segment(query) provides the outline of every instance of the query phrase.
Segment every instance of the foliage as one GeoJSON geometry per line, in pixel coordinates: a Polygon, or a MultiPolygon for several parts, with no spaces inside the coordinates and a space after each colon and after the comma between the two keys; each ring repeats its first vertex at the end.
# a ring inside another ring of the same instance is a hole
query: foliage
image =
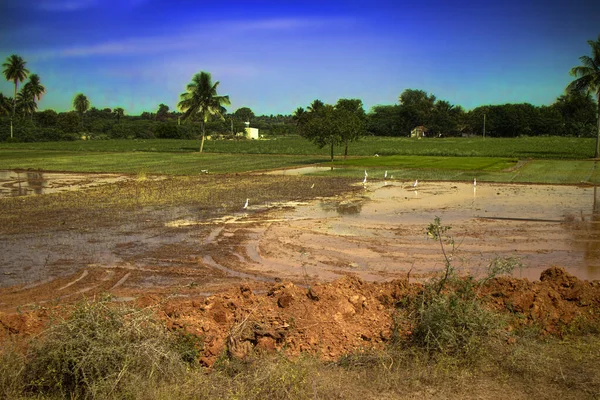
{"type": "Polygon", "coordinates": [[[87,98],[83,93],[79,93],[74,97],[73,104],[73,108],[79,113],[80,117],[80,122],[82,129],[83,127],[83,116],[88,110],[90,106],[90,102],[87,98]]]}
{"type": "Polygon", "coordinates": [[[200,117],[202,137],[202,141],[200,147],[200,152],[203,151],[205,136],[205,125],[211,117],[216,117],[224,120],[223,114],[225,113],[224,105],[230,105],[229,95],[221,96],[217,94],[218,81],[213,84],[210,73],[203,71],[194,75],[191,82],[187,86],[187,91],[180,95],[181,100],[178,104],[178,108],[184,112],[183,119],[187,120],[196,116],[200,117]]]}
{"type": "Polygon", "coordinates": [[[13,81],[14,85],[14,95],[12,101],[13,104],[12,109],[12,114],[10,122],[10,138],[14,138],[13,127],[13,120],[15,116],[16,110],[18,83],[24,81],[27,77],[30,71],[25,68],[26,63],[23,58],[15,54],[13,54],[7,58],[5,63],[3,63],[3,73],[7,81],[13,81]]]}
{"type": "Polygon", "coordinates": [[[235,111],[233,115],[237,121],[246,122],[247,122],[255,118],[255,115],[253,111],[248,107],[241,107],[235,111]]]}
{"type": "Polygon", "coordinates": [[[339,99],[335,106],[324,104],[321,100],[316,100],[311,103],[306,112],[301,107],[296,110],[294,117],[300,132],[301,136],[311,141],[320,148],[327,146],[330,148],[330,152],[331,162],[334,158],[334,148],[336,145],[345,144],[345,148],[344,155],[347,156],[348,148],[348,142],[358,140],[365,132],[365,115],[361,99],[339,99]]]}
{"type": "Polygon", "coordinates": [[[490,262],[487,276],[478,280],[471,276],[459,277],[452,264],[455,251],[457,247],[454,239],[449,233],[451,227],[442,225],[439,216],[427,227],[427,235],[439,243],[445,265],[442,275],[426,283],[420,297],[414,304],[416,315],[416,325],[411,338],[412,343],[431,353],[438,353],[460,356],[466,361],[470,362],[479,357],[484,349],[484,343],[500,327],[498,315],[485,308],[478,296],[478,290],[480,286],[496,275],[510,273],[521,262],[517,259],[495,259],[490,262]]]}
{"type": "Polygon", "coordinates": [[[169,107],[162,103],[158,105],[158,109],[156,113],[156,119],[159,121],[166,121],[169,115],[169,107]]]}
{"type": "Polygon", "coordinates": [[[169,381],[185,370],[182,355],[174,349],[184,349],[183,353],[188,360],[190,343],[179,341],[171,334],[147,311],[115,306],[105,301],[93,302],[86,301],[77,306],[70,317],[55,324],[37,341],[33,342],[27,352],[24,379],[30,392],[44,394],[59,394],[63,396],[77,396],[83,398],[102,398],[120,393],[121,397],[134,388],[127,386],[133,382],[141,382],[150,378],[169,381]]]}
{"type": "Polygon", "coordinates": [[[574,67],[570,70],[570,74],[576,79],[567,86],[567,92],[575,92],[588,94],[591,93],[595,94],[597,102],[597,128],[595,158],[600,157],[600,34],[596,41],[590,40],[588,42],[592,51],[592,57],[586,55],[579,58],[582,65],[574,67]]]}

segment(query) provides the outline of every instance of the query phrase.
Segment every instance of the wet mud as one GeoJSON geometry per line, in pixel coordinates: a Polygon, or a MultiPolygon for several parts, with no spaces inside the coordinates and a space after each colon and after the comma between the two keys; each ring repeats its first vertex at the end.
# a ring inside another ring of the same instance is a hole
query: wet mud
{"type": "Polygon", "coordinates": [[[553,266],[561,266],[570,274],[584,280],[600,280],[600,195],[595,187],[493,184],[482,183],[420,182],[415,189],[411,182],[372,181],[354,193],[302,202],[253,204],[237,213],[210,220],[195,218],[192,209],[158,209],[137,223],[82,229],[56,229],[0,236],[0,310],[9,310],[21,305],[50,303],[109,292],[117,299],[133,299],[150,294],[188,296],[200,293],[215,293],[242,282],[249,282],[255,290],[278,281],[291,281],[301,287],[352,275],[368,282],[380,282],[398,279],[423,280],[444,267],[444,260],[439,243],[426,236],[426,227],[438,216],[444,225],[448,225],[455,244],[453,264],[460,272],[482,274],[493,257],[515,257],[523,264],[514,270],[513,276],[538,280],[542,271],[553,266]]]}

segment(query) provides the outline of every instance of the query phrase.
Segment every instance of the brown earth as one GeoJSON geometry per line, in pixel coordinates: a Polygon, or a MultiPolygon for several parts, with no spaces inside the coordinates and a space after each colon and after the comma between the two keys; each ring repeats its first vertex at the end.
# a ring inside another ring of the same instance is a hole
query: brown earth
{"type": "MultiPolygon", "coordinates": [[[[211,201],[227,211],[208,216],[201,201],[176,207],[138,207],[130,211],[94,210],[92,201],[84,198],[83,212],[72,209],[48,216],[35,200],[0,203],[20,211],[18,220],[0,228],[0,341],[14,336],[25,338],[40,332],[52,314],[81,299],[110,295],[114,301],[153,307],[170,328],[199,335],[204,342],[202,364],[211,365],[226,349],[238,358],[254,350],[280,350],[291,356],[308,351],[329,360],[351,351],[384,346],[391,338],[397,302],[418,295],[422,282],[444,266],[439,244],[427,238],[424,230],[436,215],[449,225],[458,245],[453,262],[460,271],[480,274],[494,256],[519,257],[524,264],[514,275],[530,278],[502,277],[492,280],[482,292],[491,306],[513,315],[512,327],[534,325],[551,334],[561,334],[600,316],[600,274],[600,238],[595,187],[505,185],[422,182],[417,192],[406,182],[375,182],[364,188],[317,178],[227,177],[227,189],[263,185],[261,200],[252,199],[247,210],[240,207],[252,191],[238,193],[233,207],[226,204],[229,194],[219,192],[222,179],[208,176],[181,183],[187,188],[194,184],[209,188],[211,201]],[[275,194],[289,189],[288,197],[275,199],[267,191],[270,186],[275,194]]],[[[129,196],[144,195],[141,187],[118,182],[114,195],[129,196]]],[[[399,325],[399,335],[410,335],[412,327],[399,325]]],[[[143,183],[147,185],[167,185],[172,181],[143,183]]]]}
{"type": "MultiPolygon", "coordinates": [[[[413,299],[422,291],[422,283],[409,283],[407,279],[378,283],[366,282],[355,276],[348,276],[330,283],[319,284],[306,288],[289,282],[266,285],[253,289],[246,283],[210,296],[192,296],[188,298],[145,296],[138,298],[134,304],[141,307],[151,307],[170,329],[196,335],[203,340],[201,363],[211,367],[217,359],[227,352],[231,357],[244,358],[253,352],[280,351],[291,357],[307,352],[325,359],[336,359],[345,354],[362,350],[381,348],[390,342],[394,329],[394,319],[399,305],[407,299],[413,299]]],[[[487,283],[482,290],[482,295],[488,305],[511,317],[509,330],[522,326],[537,326],[544,333],[560,335],[589,322],[594,323],[600,316],[600,281],[582,281],[565,272],[563,268],[550,268],[543,273],[540,281],[533,282],[511,277],[498,277],[487,283]]],[[[12,337],[26,338],[41,331],[54,312],[66,313],[65,308],[54,306],[21,313],[0,313],[0,342],[12,337]]],[[[399,323],[396,334],[410,337],[412,328],[408,323],[399,323]]],[[[516,340],[508,335],[507,341],[516,340]]]]}

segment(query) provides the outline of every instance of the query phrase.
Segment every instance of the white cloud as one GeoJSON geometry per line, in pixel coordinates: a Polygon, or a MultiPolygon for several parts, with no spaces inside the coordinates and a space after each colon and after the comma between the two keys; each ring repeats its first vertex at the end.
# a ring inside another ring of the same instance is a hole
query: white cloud
{"type": "MultiPolygon", "coordinates": [[[[346,19],[337,19],[282,18],[251,21],[228,21],[217,23],[212,27],[203,26],[190,28],[186,30],[161,36],[140,38],[135,37],[98,43],[41,50],[35,56],[39,58],[54,58],[116,55],[153,54],[186,50],[197,52],[200,45],[204,50],[212,45],[221,46],[227,39],[234,40],[242,35],[246,35],[256,32],[272,32],[313,30],[322,27],[339,27],[346,26],[353,21],[346,19]],[[209,33],[219,31],[219,36],[209,33]]],[[[89,3],[96,0],[83,0],[79,3],[89,3]]],[[[128,0],[132,1],[145,1],[143,0],[128,0]]],[[[65,7],[67,2],[63,2],[65,7]]]]}

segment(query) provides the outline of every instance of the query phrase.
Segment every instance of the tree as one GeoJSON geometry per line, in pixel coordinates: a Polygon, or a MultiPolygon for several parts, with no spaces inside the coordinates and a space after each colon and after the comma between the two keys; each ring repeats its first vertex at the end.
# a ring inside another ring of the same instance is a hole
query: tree
{"type": "Polygon", "coordinates": [[[317,99],[311,103],[307,109],[308,112],[311,113],[317,113],[317,114],[325,109],[325,105],[321,100],[317,99]]]}
{"type": "Polygon", "coordinates": [[[400,106],[396,105],[377,105],[372,107],[367,119],[368,125],[368,131],[372,134],[378,136],[405,136],[402,128],[404,124],[401,118],[400,110],[400,106]]]}
{"type": "Polygon", "coordinates": [[[80,117],[80,125],[82,129],[83,127],[83,117],[85,113],[89,108],[90,106],[90,102],[84,94],[80,93],[75,96],[75,97],[73,101],[73,106],[75,110],[79,113],[80,117]]]}
{"type": "Polygon", "coordinates": [[[253,111],[248,107],[242,107],[238,109],[233,114],[236,119],[237,120],[243,122],[248,122],[252,119],[256,117],[253,111]]]}
{"type": "Polygon", "coordinates": [[[221,96],[217,94],[218,81],[213,84],[211,74],[207,72],[202,71],[193,76],[192,81],[186,88],[188,90],[180,95],[181,100],[178,104],[178,108],[184,112],[184,121],[189,119],[197,115],[200,117],[202,137],[200,152],[202,152],[205,139],[205,126],[211,117],[217,117],[224,121],[223,113],[227,110],[222,106],[230,104],[229,95],[221,96]]]}
{"type": "Polygon", "coordinates": [[[56,111],[49,109],[51,110],[45,110],[36,114],[36,119],[39,125],[44,128],[50,127],[54,127],[57,123],[58,117],[58,113],[57,115],[56,111]]]}
{"type": "Polygon", "coordinates": [[[10,112],[12,104],[12,99],[4,96],[1,92],[0,94],[0,115],[10,115],[10,112]]]}
{"type": "Polygon", "coordinates": [[[344,157],[347,157],[348,153],[348,143],[351,141],[356,141],[365,134],[365,125],[366,115],[363,106],[362,100],[358,99],[339,99],[335,106],[335,108],[338,112],[340,118],[346,118],[349,120],[344,122],[344,129],[340,132],[345,146],[344,153],[344,157]]]}
{"type": "Polygon", "coordinates": [[[123,117],[125,112],[123,108],[121,107],[117,107],[111,112],[117,117],[117,121],[120,122],[121,117],[123,117]]]}
{"type": "Polygon", "coordinates": [[[360,113],[359,109],[362,109],[362,102],[358,99],[359,104],[353,100],[346,102],[344,100],[335,107],[317,100],[313,101],[306,112],[301,107],[296,110],[295,115],[298,126],[301,136],[311,141],[320,148],[330,146],[330,151],[331,161],[334,161],[334,146],[339,145],[348,141],[357,139],[364,131],[365,126],[364,117],[359,117],[360,113]]]}
{"type": "Polygon", "coordinates": [[[18,55],[12,54],[14,55],[9,56],[6,61],[3,65],[3,73],[7,81],[14,81],[14,86],[13,109],[10,124],[10,137],[13,138],[13,121],[16,110],[18,83],[22,82],[26,79],[29,72],[25,67],[26,62],[18,55]]]}
{"type": "Polygon", "coordinates": [[[292,118],[296,126],[299,126],[306,122],[307,116],[308,118],[308,114],[306,111],[303,107],[298,107],[294,112],[292,116],[292,118]]]}
{"type": "Polygon", "coordinates": [[[158,109],[156,115],[156,119],[160,121],[164,121],[167,119],[169,111],[169,107],[166,105],[161,103],[160,105],[159,103],[158,109]]]}
{"type": "Polygon", "coordinates": [[[588,94],[584,94],[576,92],[572,92],[559,96],[551,106],[552,109],[559,113],[562,118],[561,125],[555,127],[559,129],[558,134],[568,136],[584,136],[592,137],[596,135],[595,131],[596,113],[596,101],[588,94]]]}
{"type": "Polygon", "coordinates": [[[29,114],[33,119],[33,114],[37,108],[37,104],[35,100],[35,96],[27,86],[24,86],[17,95],[16,107],[16,111],[24,116],[29,114]]]}
{"type": "MultiPolygon", "coordinates": [[[[21,108],[24,113],[29,113],[32,120],[33,120],[33,115],[37,108],[37,104],[36,100],[41,100],[42,95],[46,93],[45,86],[41,85],[39,76],[37,74],[33,74],[29,76],[29,80],[23,87],[21,91],[23,92],[21,99],[21,108]]],[[[17,99],[17,103],[19,103],[19,99],[17,99]]]]}
{"type": "Polygon", "coordinates": [[[596,141],[595,158],[600,158],[600,34],[597,41],[589,40],[588,43],[592,49],[592,57],[585,55],[579,58],[582,65],[574,67],[570,70],[570,74],[577,78],[567,86],[566,92],[594,93],[597,101],[597,132],[596,141]]]}
{"type": "Polygon", "coordinates": [[[426,126],[430,124],[432,114],[434,109],[436,98],[433,94],[429,95],[424,90],[407,89],[399,96],[400,108],[400,112],[405,122],[404,130],[409,132],[417,126],[426,126]]]}

